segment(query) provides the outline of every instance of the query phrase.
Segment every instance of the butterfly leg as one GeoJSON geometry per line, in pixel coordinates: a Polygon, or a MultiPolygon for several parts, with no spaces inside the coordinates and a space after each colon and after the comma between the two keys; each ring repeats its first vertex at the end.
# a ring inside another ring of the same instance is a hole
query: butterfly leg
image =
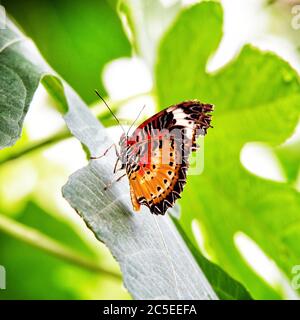
{"type": "Polygon", "coordinates": [[[115,144],[114,145],[116,156],[119,160],[120,159],[120,155],[117,148],[115,144]]]}
{"type": "Polygon", "coordinates": [[[115,163],[114,169],[113,172],[115,174],[119,171],[123,170],[124,168],[125,170],[125,164],[121,164],[121,165],[118,169],[117,166],[120,161],[121,161],[119,157],[118,157],[115,163]]]}
{"type": "Polygon", "coordinates": [[[119,158],[116,159],[118,160],[116,160],[113,172],[115,174],[117,171],[117,167],[119,160],[119,158]]]}
{"type": "Polygon", "coordinates": [[[118,157],[118,153],[115,143],[112,144],[112,145],[108,147],[102,155],[98,156],[91,156],[90,159],[92,160],[99,159],[105,156],[106,156],[106,155],[111,148],[114,147],[117,155],[118,157]]]}
{"type": "Polygon", "coordinates": [[[108,184],[104,187],[104,191],[105,191],[112,186],[112,184],[119,181],[124,177],[126,176],[126,172],[125,174],[119,177],[115,180],[113,180],[108,184]]]}

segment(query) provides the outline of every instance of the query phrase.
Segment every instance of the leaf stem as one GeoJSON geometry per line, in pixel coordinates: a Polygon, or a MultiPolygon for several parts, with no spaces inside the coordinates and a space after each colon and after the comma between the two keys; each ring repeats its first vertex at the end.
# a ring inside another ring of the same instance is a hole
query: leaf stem
{"type": "MultiPolygon", "coordinates": [[[[72,135],[66,127],[59,132],[54,134],[54,135],[25,147],[25,148],[15,152],[0,160],[0,165],[5,163],[19,158],[27,154],[52,145],[59,142],[72,137],[72,135]]],[[[109,126],[115,123],[112,118],[111,114],[107,109],[103,107],[105,103],[101,103],[101,106],[98,104],[91,107],[90,109],[94,116],[98,118],[104,126],[109,126]]],[[[123,99],[111,104],[111,108],[113,112],[117,111],[120,106],[135,98],[148,94],[152,94],[152,92],[144,92],[146,93],[141,93],[129,98],[123,99]]]]}
{"type": "Polygon", "coordinates": [[[31,152],[38,150],[56,143],[66,139],[72,137],[70,133],[67,129],[68,128],[64,128],[64,129],[50,137],[34,143],[26,147],[7,156],[0,160],[0,165],[1,165],[9,161],[14,160],[31,152]]]}
{"type": "Polygon", "coordinates": [[[105,269],[92,261],[88,258],[83,256],[78,252],[70,248],[51,238],[37,230],[20,223],[0,213],[0,231],[1,231],[21,241],[41,250],[61,259],[93,272],[103,274],[111,277],[120,281],[123,278],[119,274],[105,269]]]}

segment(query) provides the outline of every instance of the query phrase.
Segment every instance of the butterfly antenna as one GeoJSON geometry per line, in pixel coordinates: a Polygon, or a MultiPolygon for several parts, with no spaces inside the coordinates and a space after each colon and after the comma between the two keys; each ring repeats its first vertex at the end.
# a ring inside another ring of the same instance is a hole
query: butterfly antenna
{"type": "Polygon", "coordinates": [[[144,105],[138,114],[136,118],[129,128],[127,132],[127,137],[129,133],[129,132],[133,126],[140,116],[143,110],[145,109],[146,105],[144,105]]]}
{"type": "Polygon", "coordinates": [[[115,119],[119,125],[122,129],[125,135],[126,135],[126,133],[124,129],[119,120],[111,109],[108,105],[104,99],[99,93],[96,89],[95,92],[96,94],[104,103],[115,119]]]}

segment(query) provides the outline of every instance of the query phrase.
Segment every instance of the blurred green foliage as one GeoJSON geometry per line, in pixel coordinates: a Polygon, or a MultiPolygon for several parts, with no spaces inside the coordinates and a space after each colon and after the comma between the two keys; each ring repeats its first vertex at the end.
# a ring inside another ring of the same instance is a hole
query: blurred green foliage
{"type": "Polygon", "coordinates": [[[97,87],[104,95],[105,89],[103,85],[101,76],[105,64],[114,59],[124,56],[129,56],[131,51],[129,43],[123,31],[121,23],[113,5],[106,1],[100,0],[91,0],[87,1],[73,0],[29,0],[25,2],[14,0],[3,0],[2,3],[10,14],[14,17],[24,30],[26,34],[32,38],[46,60],[56,72],[60,74],[81,96],[88,103],[95,101],[96,97],[93,90],[97,87]]]}
{"type": "MultiPolygon", "coordinates": [[[[126,292],[122,292],[119,288],[120,282],[73,265],[50,255],[10,237],[4,234],[0,234],[0,260],[7,270],[7,290],[0,290],[0,299],[91,299],[96,298],[100,299],[115,298],[117,294],[120,299],[126,298],[126,292]]],[[[106,258],[105,256],[99,257],[99,254],[83,241],[67,222],[60,220],[39,207],[30,200],[21,212],[17,213],[18,216],[17,221],[29,226],[37,229],[47,235],[75,249],[84,256],[88,256],[95,261],[106,258]]]]}
{"type": "Polygon", "coordinates": [[[178,101],[194,98],[215,104],[213,123],[214,129],[210,131],[205,140],[205,170],[201,176],[190,176],[181,204],[183,213],[180,220],[186,232],[193,238],[191,225],[193,220],[199,221],[204,231],[207,248],[217,263],[245,285],[256,298],[278,298],[280,289],[270,287],[250,268],[241,255],[234,241],[237,232],[243,232],[258,244],[269,257],[273,259],[289,278],[293,276],[290,272],[292,266],[299,262],[299,247],[300,197],[293,185],[265,180],[249,173],[241,164],[240,155],[243,146],[248,142],[263,142],[272,146],[280,145],[292,134],[298,122],[300,113],[300,84],[298,74],[285,62],[271,53],[263,53],[250,46],[244,47],[236,59],[214,74],[208,74],[205,68],[208,58],[216,50],[222,34],[222,14],[221,5],[214,3],[204,3],[190,9],[183,13],[163,40],[158,58],[159,62],[156,71],[156,85],[161,106],[166,106],[178,101]],[[172,72],[172,82],[168,81],[172,72]]]}
{"type": "MultiPolygon", "coordinates": [[[[134,0],[123,10],[133,30],[133,49],[126,37],[117,11],[118,1],[91,0],[87,1],[31,0],[24,2],[16,0],[3,0],[2,4],[23,29],[33,40],[49,64],[90,104],[97,99],[92,90],[98,88],[105,93],[101,75],[106,64],[116,58],[130,55],[134,49],[151,64],[157,62],[154,75],[157,98],[161,108],[185,99],[197,99],[216,104],[213,120],[214,129],[210,130],[205,142],[205,170],[201,176],[190,176],[181,204],[182,213],[180,223],[189,239],[194,256],[202,258],[191,227],[193,220],[201,225],[206,250],[215,262],[243,284],[255,298],[275,299],[286,297],[281,288],[270,285],[248,265],[237,248],[234,238],[238,231],[249,236],[271,258],[290,281],[292,265],[299,264],[300,216],[300,196],[295,187],[299,175],[300,149],[298,140],[289,146],[281,145],[292,133],[298,121],[300,112],[300,91],[299,76],[288,64],[274,54],[261,52],[250,46],[244,47],[236,58],[222,69],[212,74],[206,72],[207,61],[216,51],[222,38],[223,13],[220,5],[214,2],[206,2],[182,11],[161,40],[158,55],[154,57],[158,39],[151,34],[151,26],[158,18],[148,13],[149,6],[138,6],[134,0]],[[288,182],[280,183],[263,179],[248,172],[240,162],[241,151],[247,142],[265,142],[272,148],[283,166],[288,182]]],[[[121,287],[121,282],[76,266],[27,245],[0,232],[0,263],[8,269],[7,291],[0,291],[0,299],[39,299],[128,298],[128,294],[121,287]]],[[[60,220],[61,212],[54,214],[38,204],[30,192],[16,203],[10,203],[3,197],[0,202],[0,213],[8,213],[24,224],[32,227],[94,259],[101,265],[107,260],[107,254],[100,245],[96,248],[85,242],[80,234],[66,218],[60,220]]],[[[19,160],[22,165],[13,162],[7,167],[2,163],[0,195],[5,195],[5,179],[18,179],[19,170],[32,170],[33,158],[30,154],[19,160]]],[[[25,133],[13,148],[1,151],[0,161],[10,155],[20,151],[31,143],[25,133]]],[[[163,31],[180,10],[177,5],[159,10],[153,1],[154,10],[167,16],[163,31]]],[[[45,163],[45,168],[51,176],[62,175],[56,169],[45,163]]],[[[241,289],[241,295],[248,295],[241,289]]],[[[44,203],[50,202],[45,196],[44,203]]]]}

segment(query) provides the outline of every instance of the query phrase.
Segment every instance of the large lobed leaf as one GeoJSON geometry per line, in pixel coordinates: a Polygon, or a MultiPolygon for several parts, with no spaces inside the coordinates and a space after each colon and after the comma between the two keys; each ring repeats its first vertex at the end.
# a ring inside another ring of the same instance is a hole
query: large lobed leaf
{"type": "Polygon", "coordinates": [[[225,267],[227,271],[242,282],[256,298],[278,298],[278,294],[263,281],[249,266],[243,259],[235,245],[234,238],[237,232],[241,231],[257,243],[266,254],[275,261],[288,277],[292,277],[290,269],[299,262],[300,214],[300,195],[291,184],[273,182],[250,174],[240,162],[240,154],[243,147],[247,142],[264,142],[273,147],[283,143],[293,132],[298,121],[300,112],[300,85],[298,75],[288,64],[272,53],[262,52],[250,46],[244,47],[234,61],[213,74],[208,74],[205,69],[209,57],[215,52],[222,35],[222,10],[219,4],[212,2],[203,2],[184,11],[177,20],[161,43],[156,71],[156,84],[159,100],[162,107],[187,99],[195,98],[207,102],[215,104],[213,123],[214,128],[209,132],[205,142],[205,170],[201,176],[190,176],[181,202],[182,212],[180,223],[192,240],[191,222],[195,219],[200,222],[205,234],[206,244],[211,244],[209,250],[219,264],[225,267]],[[189,37],[185,36],[188,29],[189,37]]]}

